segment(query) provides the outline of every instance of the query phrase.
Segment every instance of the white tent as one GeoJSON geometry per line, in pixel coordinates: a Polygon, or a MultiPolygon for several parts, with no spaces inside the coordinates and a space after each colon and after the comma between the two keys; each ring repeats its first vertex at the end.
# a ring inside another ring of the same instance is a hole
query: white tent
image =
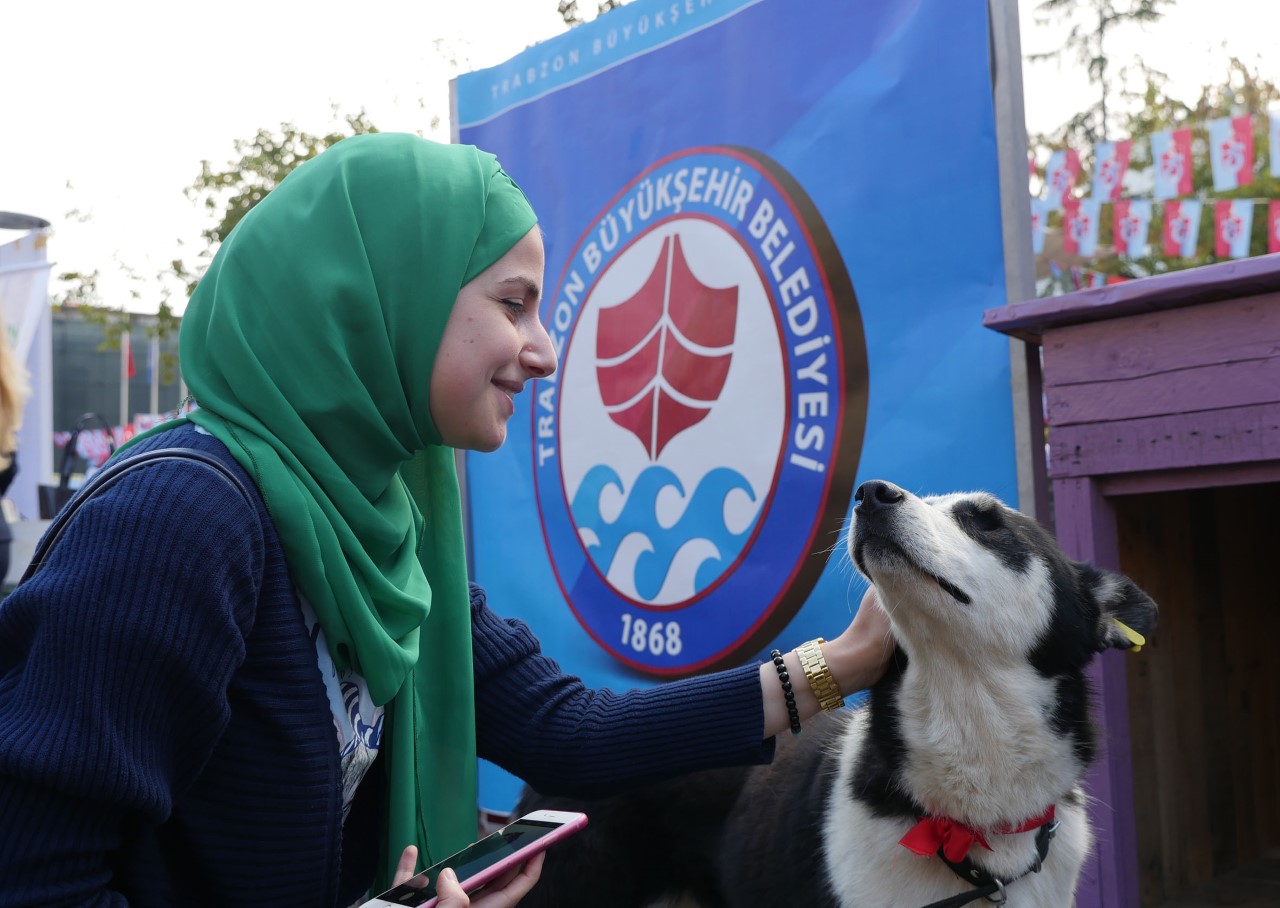
{"type": "Polygon", "coordinates": [[[29,371],[32,393],[25,408],[22,428],[19,434],[19,472],[7,495],[24,519],[38,517],[37,484],[48,481],[53,471],[52,440],[52,332],[48,290],[51,267],[47,254],[47,234],[36,229],[0,246],[0,304],[9,340],[19,362],[24,363],[29,371]]]}

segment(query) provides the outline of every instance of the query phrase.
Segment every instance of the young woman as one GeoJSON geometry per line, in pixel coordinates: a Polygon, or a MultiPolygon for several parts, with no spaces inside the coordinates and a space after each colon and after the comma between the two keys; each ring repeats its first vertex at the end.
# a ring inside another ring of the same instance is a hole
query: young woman
{"type": "MultiPolygon", "coordinates": [[[[495,450],[526,382],[556,369],[555,355],[537,314],[544,264],[541,238],[528,202],[491,156],[472,148],[385,134],[350,138],[292,172],[226,239],[184,314],[180,343],[184,374],[199,409],[134,441],[117,459],[160,448],[195,448],[232,470],[245,491],[189,456],[137,467],[83,503],[42,565],[0,608],[0,902],[9,905],[346,905],[465,845],[476,836],[475,759],[486,757],[545,790],[590,795],[714,765],[766,761],[789,719],[775,667],[767,663],[625,694],[589,690],[545,657],[525,624],[498,618],[466,577],[454,450],[495,450]]],[[[884,671],[889,630],[878,608],[862,608],[852,626],[823,648],[832,674],[844,694],[869,685],[884,671]]],[[[537,862],[470,902],[478,908],[514,905],[538,877],[537,862]]],[[[794,653],[787,655],[801,718],[819,709],[794,653]]],[[[446,908],[469,904],[459,887],[444,882],[446,908]]]]}

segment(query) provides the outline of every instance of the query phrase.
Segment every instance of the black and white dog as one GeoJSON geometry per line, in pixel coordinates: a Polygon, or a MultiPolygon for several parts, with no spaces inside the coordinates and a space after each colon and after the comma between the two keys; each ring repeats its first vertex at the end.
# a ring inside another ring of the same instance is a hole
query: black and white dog
{"type": "Polygon", "coordinates": [[[1110,647],[1131,648],[1155,629],[1157,607],[1130,579],[1069,560],[1040,525],[983,492],[919,498],[885,481],[860,486],[847,546],[854,564],[874,583],[899,645],[888,674],[872,689],[867,706],[808,721],[800,738],[781,740],[772,765],[701,773],[601,801],[579,802],[527,793],[517,811],[549,807],[582,809],[591,816],[588,830],[552,849],[540,882],[523,906],[640,908],[677,897],[699,906],[951,906],[985,896],[1020,906],[1069,906],[1091,841],[1080,780],[1096,752],[1097,733],[1091,721],[1085,668],[1096,653],[1110,647]]]}

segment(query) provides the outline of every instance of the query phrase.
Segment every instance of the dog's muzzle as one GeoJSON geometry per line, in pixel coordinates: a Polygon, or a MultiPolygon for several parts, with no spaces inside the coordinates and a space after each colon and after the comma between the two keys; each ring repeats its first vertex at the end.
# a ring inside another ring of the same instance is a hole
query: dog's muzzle
{"type": "MultiPolygon", "coordinates": [[[[864,575],[870,577],[864,558],[864,550],[868,536],[877,536],[888,542],[910,561],[906,552],[894,542],[892,532],[887,526],[895,513],[907,500],[907,493],[894,484],[881,480],[871,480],[860,485],[854,495],[854,513],[855,521],[849,544],[851,557],[864,575]]],[[[971,599],[965,592],[942,576],[925,571],[938,584],[940,588],[960,604],[971,605],[971,599]]]]}

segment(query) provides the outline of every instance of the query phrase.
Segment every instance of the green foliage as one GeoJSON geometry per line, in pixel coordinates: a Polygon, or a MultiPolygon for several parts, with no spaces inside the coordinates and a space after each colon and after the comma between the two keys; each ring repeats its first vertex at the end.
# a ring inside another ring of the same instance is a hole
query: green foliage
{"type": "MultiPolygon", "coordinates": [[[[1227,82],[1202,87],[1199,97],[1191,105],[1165,95],[1162,84],[1149,83],[1143,108],[1128,118],[1129,133],[1136,139],[1164,129],[1188,127],[1192,130],[1193,197],[1204,201],[1197,246],[1200,255],[1196,259],[1170,258],[1160,254],[1132,263],[1116,258],[1109,262],[1108,272],[1135,276],[1193,267],[1223,260],[1213,254],[1215,233],[1213,205],[1214,200],[1280,198],[1280,180],[1269,174],[1270,148],[1267,107],[1280,98],[1280,88],[1235,57],[1229,61],[1227,82]],[[1213,190],[1207,122],[1220,117],[1251,115],[1254,135],[1254,165],[1252,182],[1236,189],[1220,192],[1213,190]]],[[[1253,255],[1267,251],[1267,211],[1259,205],[1254,212],[1250,243],[1253,255]]],[[[1141,173],[1152,166],[1149,142],[1135,143],[1135,154],[1129,166],[1141,173]]],[[[1157,203],[1152,225],[1152,237],[1163,236],[1163,210],[1157,203]]],[[[1153,243],[1153,252],[1159,252],[1159,243],[1153,243]]],[[[1110,225],[1106,225],[1110,242],[1110,225]]]]}
{"type": "MultiPolygon", "coordinates": [[[[333,126],[324,134],[311,134],[286,121],[274,129],[260,128],[252,138],[233,142],[235,158],[220,168],[202,160],[198,176],[184,191],[189,199],[210,213],[212,224],[201,233],[206,246],[195,254],[193,263],[176,258],[148,284],[133,268],[117,262],[129,281],[129,297],[140,302],[144,286],[160,295],[155,321],[146,323],[145,335],[163,340],[176,334],[181,320],[175,313],[175,296],[185,304],[220,244],[245,215],[300,164],[346,137],[378,131],[363,109],[357,113],[341,115],[335,107],[333,126]]],[[[122,305],[112,307],[103,300],[99,289],[100,271],[66,272],[58,276],[63,289],[54,296],[55,306],[76,310],[86,322],[100,326],[104,335],[99,350],[119,350],[123,333],[131,327],[131,316],[122,305]]],[[[162,382],[174,381],[178,370],[177,356],[165,350],[159,359],[162,382]]],[[[89,221],[92,216],[75,211],[67,213],[68,221],[89,221]]],[[[438,128],[439,118],[432,118],[432,130],[438,128]]]]}
{"type": "Polygon", "coordinates": [[[60,273],[57,278],[63,288],[53,296],[52,305],[56,308],[94,307],[103,305],[98,290],[98,282],[100,278],[100,271],[96,269],[90,272],[69,271],[60,273]]]}
{"type": "Polygon", "coordinates": [[[1079,144],[1090,144],[1107,139],[1109,124],[1109,103],[1112,86],[1109,58],[1106,51],[1106,38],[1115,28],[1127,24],[1151,24],[1159,21],[1163,14],[1161,6],[1172,5],[1176,0],[1130,0],[1122,7],[1114,0],[1043,0],[1035,9],[1037,25],[1053,22],[1070,23],[1070,29],[1061,46],[1053,51],[1027,55],[1027,59],[1033,62],[1059,58],[1068,51],[1073,51],[1079,63],[1085,67],[1089,80],[1097,85],[1100,93],[1098,102],[1073,117],[1066,126],[1072,139],[1079,144]]]}
{"type": "MultiPolygon", "coordinates": [[[[203,206],[216,220],[202,235],[210,245],[210,255],[241,219],[296,167],[348,136],[376,132],[376,128],[363,110],[340,117],[345,128],[336,128],[323,135],[316,135],[300,130],[292,123],[284,122],[276,129],[260,129],[252,139],[234,141],[235,154],[239,156],[221,169],[215,169],[208,160],[202,162],[200,173],[185,193],[189,199],[203,206]]],[[[194,276],[188,268],[180,276],[188,279],[194,276]]]]}
{"type": "MultiPolygon", "coordinates": [[[[147,325],[145,332],[148,340],[154,338],[162,342],[159,360],[160,382],[166,384],[176,380],[179,368],[178,356],[170,350],[163,349],[163,341],[170,337],[176,336],[180,327],[181,319],[175,313],[171,304],[172,292],[169,286],[163,285],[161,291],[162,297],[159,303],[154,322],[147,325]]],[[[180,275],[186,271],[176,260],[172,265],[174,271],[180,275]]],[[[189,286],[194,289],[194,280],[189,286]]]]}
{"type": "MultiPolygon", "coordinates": [[[[155,318],[144,321],[143,337],[163,341],[176,335],[181,321],[175,313],[175,296],[186,302],[217,247],[245,214],[298,165],[347,136],[377,131],[364,112],[338,117],[335,109],[335,127],[323,135],[314,135],[283,122],[277,130],[262,129],[251,139],[234,142],[237,159],[218,169],[205,160],[195,181],[185,191],[187,196],[210,212],[215,221],[202,235],[208,246],[198,254],[196,265],[178,258],[149,279],[122,262],[115,265],[128,279],[128,297],[137,304],[145,294],[159,293],[155,318]]],[[[103,332],[99,350],[120,350],[123,334],[134,327],[134,319],[122,303],[112,306],[103,298],[99,284],[102,273],[97,269],[88,272],[70,271],[58,274],[59,291],[52,297],[55,308],[75,311],[84,322],[98,326],[103,332]]],[[[175,381],[179,366],[176,354],[162,349],[159,362],[161,383],[175,381]]],[[[92,215],[75,210],[66,213],[67,222],[82,223],[92,220],[92,215]]]]}
{"type": "MultiPolygon", "coordinates": [[[[340,116],[335,108],[335,125],[326,133],[319,135],[300,130],[293,123],[285,122],[275,129],[259,129],[253,138],[232,143],[237,158],[217,169],[208,161],[202,161],[199,175],[184,192],[188,198],[208,211],[214,221],[201,235],[208,245],[197,254],[195,264],[175,258],[161,274],[161,298],[155,324],[148,327],[147,335],[165,338],[176,333],[180,320],[174,313],[172,301],[178,286],[185,305],[217,249],[243,217],[296,167],[348,136],[378,132],[364,111],[340,116]]],[[[178,364],[171,352],[161,354],[162,376],[176,375],[178,364]]],[[[114,343],[118,347],[120,334],[117,330],[114,343]]],[[[111,332],[104,330],[109,342],[111,332]]]]}
{"type": "Polygon", "coordinates": [[[130,317],[123,307],[117,308],[107,306],[101,298],[98,286],[100,271],[96,269],[91,272],[63,272],[57,276],[64,288],[51,300],[54,308],[63,311],[75,311],[84,322],[97,326],[102,330],[103,338],[97,349],[101,351],[120,349],[123,333],[130,327],[130,317]]]}
{"type": "MultiPolygon", "coordinates": [[[[1104,205],[1098,244],[1099,258],[1089,267],[1108,274],[1134,278],[1222,261],[1214,252],[1214,200],[1241,199],[1269,200],[1280,198],[1280,180],[1270,175],[1269,105],[1280,100],[1280,86],[1232,56],[1224,82],[1203,86],[1192,102],[1171,96],[1166,75],[1145,68],[1142,89],[1123,96],[1131,111],[1122,118],[1123,133],[1134,140],[1129,170],[1141,175],[1153,167],[1149,138],[1154,133],[1169,129],[1190,128],[1192,132],[1193,195],[1185,197],[1204,201],[1195,258],[1169,258],[1160,251],[1164,225],[1162,204],[1155,202],[1150,232],[1152,255],[1136,259],[1107,254],[1113,247],[1113,221],[1110,205],[1104,205]],[[1254,166],[1252,182],[1234,190],[1220,192],[1213,190],[1207,124],[1212,119],[1250,114],[1254,130],[1254,166]]],[[[1267,210],[1259,204],[1254,213],[1250,250],[1256,255],[1267,251],[1267,210]]],[[[1045,146],[1054,149],[1075,146],[1072,120],[1051,135],[1039,137],[1045,146]]],[[[1050,226],[1061,226],[1061,214],[1050,216],[1050,226]]],[[[1092,175],[1088,171],[1080,176],[1081,188],[1092,175]]]]}
{"type": "Polygon", "coordinates": [[[560,0],[558,10],[564,21],[567,25],[571,27],[584,23],[578,8],[577,0],[560,0]]]}
{"type": "MultiPolygon", "coordinates": [[[[560,0],[558,10],[567,26],[572,27],[583,24],[584,20],[579,12],[577,0],[560,0]]],[[[603,0],[597,4],[597,15],[603,15],[610,11],[623,5],[627,0],[603,0]]]]}
{"type": "MultiPolygon", "coordinates": [[[[104,299],[99,286],[101,269],[86,272],[66,271],[57,275],[51,304],[57,311],[74,311],[85,323],[98,326],[102,332],[102,339],[96,348],[101,351],[120,350],[124,332],[132,329],[133,319],[122,303],[113,307],[104,299]]],[[[128,280],[127,295],[136,305],[158,281],[160,297],[155,321],[146,323],[145,333],[148,339],[155,337],[162,341],[176,334],[180,321],[171,304],[172,289],[165,283],[177,270],[180,263],[174,262],[171,267],[151,276],[144,276],[134,268],[117,260],[114,265],[128,280]]],[[[161,383],[171,383],[176,379],[178,368],[177,357],[171,352],[162,350],[159,363],[161,383]]],[[[91,213],[73,209],[65,213],[64,220],[70,223],[89,223],[94,219],[91,213]]]]}
{"type": "MultiPolygon", "coordinates": [[[[52,304],[56,310],[67,312],[74,311],[85,323],[98,326],[104,336],[97,349],[101,351],[120,350],[124,333],[133,329],[134,317],[122,307],[116,308],[106,305],[100,295],[98,287],[100,272],[96,270],[90,272],[64,272],[58,275],[63,289],[53,297],[52,304]]],[[[170,303],[170,289],[162,288],[162,295],[154,321],[146,321],[143,334],[147,339],[156,338],[163,341],[177,333],[180,322],[170,303]]],[[[167,384],[177,380],[178,360],[174,352],[162,350],[159,362],[161,383],[167,384]]],[[[140,293],[136,286],[144,280],[135,271],[121,265],[135,285],[130,291],[132,298],[139,299],[140,293]]]]}

